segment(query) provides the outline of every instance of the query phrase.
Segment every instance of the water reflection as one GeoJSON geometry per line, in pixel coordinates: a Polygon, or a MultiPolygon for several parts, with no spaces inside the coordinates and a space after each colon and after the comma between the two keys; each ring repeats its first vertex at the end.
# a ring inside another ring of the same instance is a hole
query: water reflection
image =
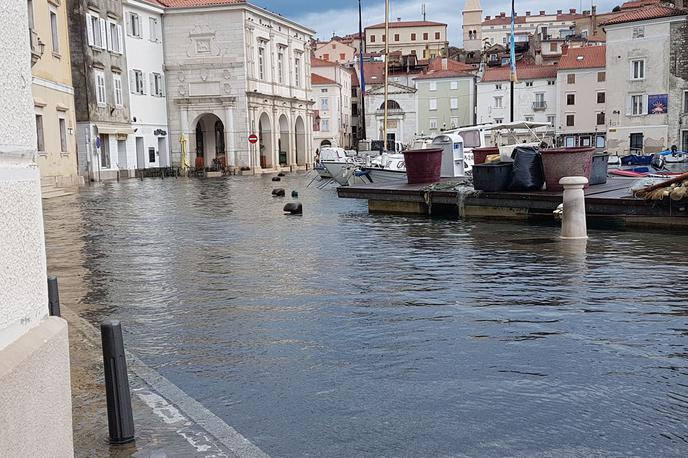
{"type": "Polygon", "coordinates": [[[279,456],[402,456],[606,455],[685,455],[688,435],[683,419],[688,405],[687,333],[688,294],[685,289],[688,246],[681,236],[593,231],[583,248],[559,241],[559,228],[369,215],[363,203],[338,199],[332,190],[305,189],[305,178],[287,175],[279,186],[298,190],[305,210],[301,218],[284,217],[282,207],[289,198],[273,198],[271,177],[234,177],[224,180],[152,180],[112,183],[84,189],[80,195],[44,203],[50,271],[60,277],[62,301],[94,323],[111,316],[123,320],[130,347],[150,364],[269,453],[279,456]]]}

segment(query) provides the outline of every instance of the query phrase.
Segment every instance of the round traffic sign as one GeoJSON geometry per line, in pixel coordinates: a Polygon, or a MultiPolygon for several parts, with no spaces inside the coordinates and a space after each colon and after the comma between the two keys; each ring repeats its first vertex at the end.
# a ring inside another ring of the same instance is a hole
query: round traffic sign
{"type": "Polygon", "coordinates": [[[255,134],[250,134],[248,138],[249,142],[253,144],[257,143],[258,139],[258,136],[255,134]]]}

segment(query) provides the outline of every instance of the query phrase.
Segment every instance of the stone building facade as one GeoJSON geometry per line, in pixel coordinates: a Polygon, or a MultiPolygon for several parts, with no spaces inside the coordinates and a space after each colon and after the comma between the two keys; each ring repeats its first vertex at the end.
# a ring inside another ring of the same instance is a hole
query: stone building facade
{"type": "Polygon", "coordinates": [[[121,0],[67,0],[69,19],[69,32],[77,127],[76,131],[79,171],[90,180],[98,181],[129,175],[137,165],[129,158],[135,147],[130,119],[129,88],[124,41],[123,9],[121,0]]]}
{"type": "Polygon", "coordinates": [[[52,187],[68,187],[80,185],[82,180],[77,171],[77,160],[75,131],[76,125],[69,42],[66,3],[46,0],[32,0],[27,2],[32,62],[32,91],[34,102],[38,156],[37,160],[41,174],[41,179],[48,191],[52,187]]]}
{"type": "Polygon", "coordinates": [[[171,155],[172,165],[208,166],[216,164],[247,168],[258,172],[286,167],[294,169],[308,167],[313,161],[312,131],[313,127],[313,101],[311,97],[310,46],[314,32],[279,15],[239,0],[219,0],[208,6],[196,6],[198,2],[191,0],[167,0],[163,30],[171,155]],[[249,143],[248,139],[253,133],[259,137],[256,144],[249,143]]]}
{"type": "MultiPolygon", "coordinates": [[[[390,53],[397,51],[404,55],[414,55],[419,59],[426,59],[436,57],[447,57],[448,51],[447,24],[429,21],[404,21],[398,20],[389,22],[389,40],[388,45],[390,53]]],[[[365,50],[369,53],[384,53],[387,38],[385,34],[385,24],[381,23],[366,27],[364,31],[365,35],[365,50]]]]}
{"type": "Polygon", "coordinates": [[[688,37],[687,28],[688,10],[662,5],[644,7],[614,17],[604,24],[607,40],[606,66],[607,80],[606,111],[608,120],[607,133],[607,147],[609,152],[621,155],[630,153],[652,153],[664,150],[676,145],[679,149],[688,148],[688,131],[685,127],[688,120],[688,65],[685,58],[685,44],[688,37]]]}

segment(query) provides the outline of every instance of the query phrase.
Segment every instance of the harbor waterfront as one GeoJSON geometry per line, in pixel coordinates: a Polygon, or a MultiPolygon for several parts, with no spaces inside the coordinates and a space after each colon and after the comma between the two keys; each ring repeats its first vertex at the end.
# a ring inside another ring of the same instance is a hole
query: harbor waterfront
{"type": "MultiPolygon", "coordinates": [[[[85,187],[74,195],[43,201],[49,274],[60,277],[64,310],[97,325],[105,319],[121,319],[126,348],[270,456],[686,456],[688,432],[684,419],[688,410],[687,320],[688,296],[681,286],[688,280],[688,246],[685,235],[591,230],[586,245],[563,243],[557,226],[369,214],[365,202],[338,198],[334,188],[306,188],[309,176],[289,173],[277,184],[267,176],[236,176],[218,179],[151,179],[111,182],[85,187]],[[281,208],[292,199],[272,197],[275,186],[298,191],[304,215],[285,216],[281,208]]],[[[75,439],[84,425],[82,399],[74,398],[75,439]]],[[[91,431],[92,440],[102,443],[108,431],[91,431]]]]}

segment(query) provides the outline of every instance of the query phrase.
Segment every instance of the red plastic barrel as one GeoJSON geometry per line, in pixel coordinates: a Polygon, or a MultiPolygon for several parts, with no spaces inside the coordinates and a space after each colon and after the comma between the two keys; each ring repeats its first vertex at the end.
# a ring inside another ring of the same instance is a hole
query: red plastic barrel
{"type": "Polygon", "coordinates": [[[443,149],[439,148],[427,148],[429,149],[408,150],[403,152],[406,168],[407,180],[409,184],[430,183],[439,181],[441,172],[442,156],[443,149]]]}
{"type": "Polygon", "coordinates": [[[499,148],[495,146],[486,147],[474,148],[472,150],[474,157],[474,164],[483,164],[486,162],[487,156],[492,155],[499,154],[499,148]]]}
{"type": "Polygon", "coordinates": [[[592,159],[595,149],[591,147],[567,147],[563,148],[541,149],[540,151],[542,158],[547,191],[563,191],[563,186],[559,184],[559,180],[564,177],[571,176],[581,176],[590,179],[592,164],[592,159]]]}

